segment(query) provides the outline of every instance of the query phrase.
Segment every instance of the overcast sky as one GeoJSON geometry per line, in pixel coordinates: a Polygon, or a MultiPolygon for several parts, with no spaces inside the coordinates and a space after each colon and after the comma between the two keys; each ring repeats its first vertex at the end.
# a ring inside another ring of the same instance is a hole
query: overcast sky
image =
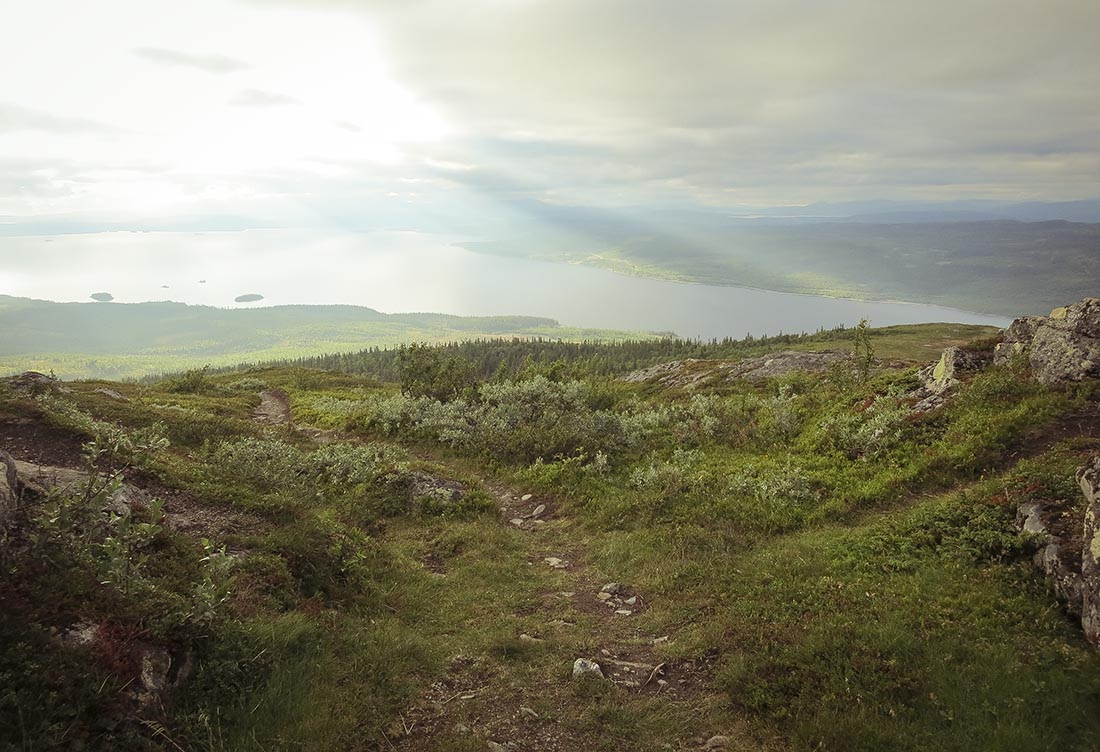
{"type": "Polygon", "coordinates": [[[38,0],[5,5],[0,39],[0,223],[69,217],[107,222],[149,217],[249,216],[317,222],[363,208],[445,214],[457,207],[504,205],[517,199],[596,207],[781,205],[860,199],[958,199],[1061,200],[1100,197],[1100,3],[1095,0],[898,1],[499,0],[283,1],[38,0]]]}

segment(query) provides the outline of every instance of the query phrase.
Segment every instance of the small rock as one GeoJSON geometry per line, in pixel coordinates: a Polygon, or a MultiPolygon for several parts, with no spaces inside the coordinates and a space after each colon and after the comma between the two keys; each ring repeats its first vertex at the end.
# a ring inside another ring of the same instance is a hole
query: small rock
{"type": "Polygon", "coordinates": [[[602,647],[600,652],[605,656],[611,657],[611,652],[607,649],[602,647]]]}
{"type": "Polygon", "coordinates": [[[530,719],[535,720],[539,719],[539,715],[533,709],[526,707],[519,707],[519,714],[524,717],[530,719]]]}
{"type": "Polygon", "coordinates": [[[665,636],[657,637],[651,641],[651,644],[656,645],[669,642],[669,636],[665,636]]]}
{"type": "Polygon", "coordinates": [[[632,596],[623,602],[627,605],[635,605],[637,602],[637,598],[636,596],[632,596]]]}
{"type": "Polygon", "coordinates": [[[575,626],[575,624],[561,619],[557,619],[551,622],[550,621],[550,626],[562,628],[575,626]]]}
{"type": "Polygon", "coordinates": [[[487,747],[490,752],[509,752],[513,748],[509,745],[503,744],[492,741],[488,741],[488,747],[487,747]]]}
{"type": "Polygon", "coordinates": [[[459,722],[454,728],[455,732],[461,734],[466,734],[470,733],[470,729],[465,725],[459,722]]]}
{"type": "Polygon", "coordinates": [[[545,512],[546,508],[545,504],[539,504],[527,517],[533,518],[537,518],[545,512]]]}
{"type": "Polygon", "coordinates": [[[566,562],[561,559],[557,557],[545,557],[544,561],[553,568],[558,569],[563,569],[568,566],[566,562]]]}
{"type": "Polygon", "coordinates": [[[67,630],[61,633],[61,637],[63,641],[69,644],[80,646],[89,646],[96,642],[99,630],[99,625],[81,620],[67,630]]]}
{"type": "Polygon", "coordinates": [[[511,524],[515,526],[520,527],[524,524],[524,520],[521,518],[514,518],[510,520],[511,524]]]}
{"type": "Polygon", "coordinates": [[[660,686],[665,686],[669,683],[666,680],[662,679],[658,679],[656,683],[660,686]]]}
{"type": "Polygon", "coordinates": [[[597,594],[597,598],[602,601],[608,600],[613,597],[610,593],[602,592],[597,594]]]}
{"type": "Polygon", "coordinates": [[[534,637],[525,633],[521,633],[518,639],[522,642],[535,643],[540,643],[545,641],[539,638],[534,637]]]}
{"type": "Polygon", "coordinates": [[[605,678],[599,663],[583,658],[577,658],[573,665],[572,675],[574,678],[586,675],[594,675],[600,678],[605,678]]]}
{"type": "Polygon", "coordinates": [[[532,522],[537,526],[541,526],[545,524],[545,520],[540,519],[536,519],[532,522]]]}
{"type": "Polygon", "coordinates": [[[614,582],[605,584],[601,589],[601,592],[616,596],[622,596],[625,592],[625,588],[620,583],[614,582]]]}
{"type": "Polygon", "coordinates": [[[107,388],[100,387],[95,389],[93,393],[101,394],[111,399],[116,401],[129,402],[129,399],[118,392],[107,388]]]}
{"type": "Polygon", "coordinates": [[[614,612],[619,615],[628,616],[632,614],[632,611],[628,609],[618,609],[614,612]]]}
{"type": "Polygon", "coordinates": [[[521,496],[520,500],[524,502],[528,501],[533,498],[533,494],[523,494],[525,495],[521,496]]]}
{"type": "Polygon", "coordinates": [[[709,738],[705,743],[703,749],[708,750],[718,750],[727,748],[731,741],[730,737],[721,735],[716,735],[709,738]]]}

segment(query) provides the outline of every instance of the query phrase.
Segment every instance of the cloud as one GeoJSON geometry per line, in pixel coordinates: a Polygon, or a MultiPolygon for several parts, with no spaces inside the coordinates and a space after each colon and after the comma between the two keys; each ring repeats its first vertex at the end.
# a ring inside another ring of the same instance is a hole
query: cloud
{"type": "MultiPolygon", "coordinates": [[[[475,140],[491,134],[500,142],[475,144],[479,165],[492,175],[508,171],[545,176],[547,194],[578,186],[577,199],[592,200],[597,183],[607,184],[609,202],[628,183],[649,181],[656,197],[678,192],[705,201],[791,202],[889,191],[938,196],[956,186],[964,192],[986,183],[992,195],[1009,191],[1093,195],[1100,193],[1100,176],[1089,180],[1064,157],[1100,154],[1100,75],[1093,32],[1100,22],[1100,4],[1066,0],[1040,4],[994,0],[932,0],[918,4],[804,0],[611,0],[537,0],[474,3],[458,14],[449,0],[411,0],[401,3],[328,0],[334,10],[360,13],[377,25],[387,63],[395,78],[444,113],[457,130],[475,140]]],[[[471,161],[471,155],[454,153],[436,157],[471,161]]]]}
{"type": "Polygon", "coordinates": [[[153,47],[139,47],[131,50],[133,54],[157,64],[190,68],[213,74],[229,74],[246,69],[250,66],[243,61],[219,54],[195,54],[176,50],[153,47]]]}
{"type": "Polygon", "coordinates": [[[292,97],[274,92],[250,88],[241,91],[231,100],[231,104],[244,107],[267,107],[297,104],[299,100],[292,97]]]}
{"type": "Polygon", "coordinates": [[[153,205],[148,211],[194,212],[211,205],[253,217],[256,204],[280,219],[304,201],[315,215],[349,217],[370,201],[412,223],[415,217],[461,218],[475,234],[485,211],[537,213],[538,205],[721,207],[862,199],[1043,198],[1055,200],[1100,196],[1100,72],[1094,47],[1100,3],[1063,0],[1034,3],[998,0],[926,0],[922,3],[870,3],[865,0],[475,0],[235,0],[197,0],[179,7],[171,20],[141,0],[110,0],[77,8],[65,0],[37,0],[0,29],[0,68],[21,71],[7,81],[0,111],[0,158],[31,155],[70,165],[6,180],[0,198],[13,214],[24,200],[27,213],[153,205]],[[64,33],[55,30],[58,12],[76,14],[64,33]]]}
{"type": "Polygon", "coordinates": [[[0,134],[22,131],[38,131],[60,134],[107,132],[116,129],[103,123],[80,117],[60,116],[44,111],[8,103],[0,102],[0,134]]]}

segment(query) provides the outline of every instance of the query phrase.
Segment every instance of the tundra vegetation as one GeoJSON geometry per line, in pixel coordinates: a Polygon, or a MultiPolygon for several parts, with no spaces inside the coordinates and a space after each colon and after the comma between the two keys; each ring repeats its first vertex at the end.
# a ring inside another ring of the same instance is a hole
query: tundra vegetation
{"type": "Polygon", "coordinates": [[[0,749],[351,750],[485,750],[491,742],[541,750],[698,749],[719,735],[726,749],[939,750],[1086,750],[1100,748],[1100,660],[1029,561],[1038,541],[1015,532],[1014,507],[1031,498],[1077,498],[1072,471],[1100,450],[1100,385],[1043,386],[1021,360],[976,372],[942,408],[915,413],[916,368],[962,338],[986,335],[969,347],[992,349],[988,331],[928,327],[862,328],[783,341],[726,343],[731,358],[784,347],[842,347],[858,356],[823,373],[794,373],[759,381],[704,381],[691,389],[622,382],[619,375],[665,357],[664,342],[536,348],[523,342],[365,352],[350,373],[287,364],[220,373],[200,370],[144,384],[81,381],[44,386],[38,395],[0,386],[0,444],[18,458],[85,463],[87,481],[79,488],[25,497],[3,543],[0,627],[0,749]],[[136,645],[161,645],[188,674],[149,702],[135,694],[143,668],[136,645]],[[149,493],[127,510],[103,511],[122,478],[149,493]],[[288,402],[292,423],[256,421],[255,413],[272,394],[288,402]],[[645,682],[616,682],[610,668],[630,663],[653,668],[645,682]],[[578,657],[603,662],[608,678],[570,677],[578,657]],[[72,636],[80,625],[96,627],[90,646],[72,636]]]}

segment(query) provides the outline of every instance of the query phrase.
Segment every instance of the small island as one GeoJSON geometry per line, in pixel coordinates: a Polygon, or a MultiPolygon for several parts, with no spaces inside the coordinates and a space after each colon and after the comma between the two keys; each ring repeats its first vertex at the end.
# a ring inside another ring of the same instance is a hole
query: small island
{"type": "Polygon", "coordinates": [[[247,303],[259,301],[264,299],[263,295],[252,293],[248,294],[244,294],[236,297],[234,301],[238,303],[247,303]]]}
{"type": "Polygon", "coordinates": [[[98,292],[90,294],[90,297],[94,300],[98,302],[109,302],[114,300],[114,296],[107,292],[98,292]]]}

